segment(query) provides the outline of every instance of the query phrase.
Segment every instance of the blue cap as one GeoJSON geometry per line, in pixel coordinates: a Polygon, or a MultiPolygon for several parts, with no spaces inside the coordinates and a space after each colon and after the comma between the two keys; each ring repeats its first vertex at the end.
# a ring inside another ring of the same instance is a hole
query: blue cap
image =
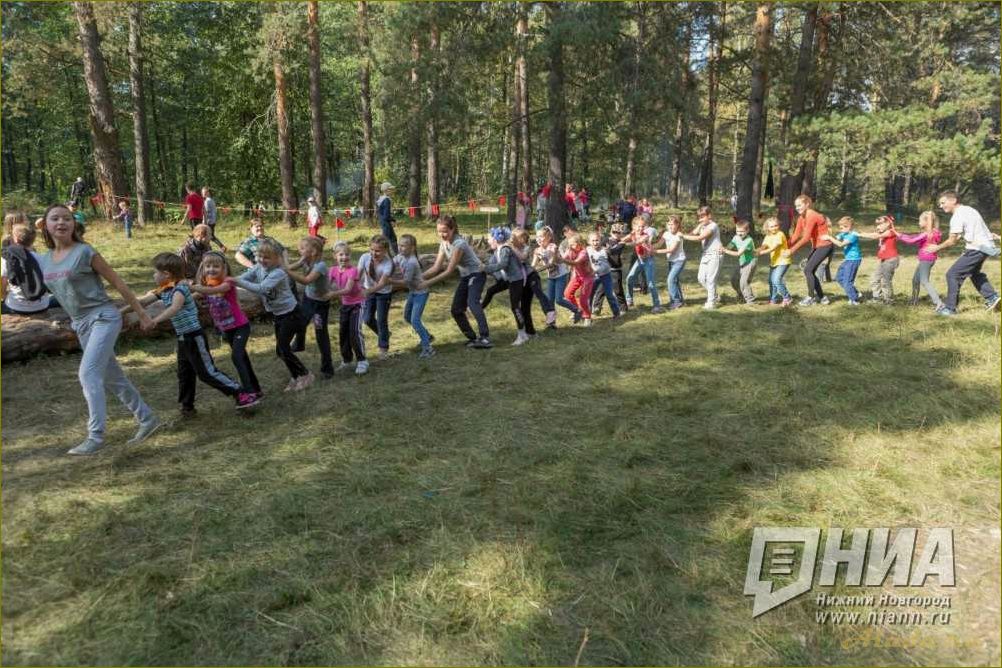
{"type": "Polygon", "coordinates": [[[510,229],[506,227],[494,227],[489,230],[489,235],[498,243],[505,243],[510,239],[511,233],[510,229]]]}

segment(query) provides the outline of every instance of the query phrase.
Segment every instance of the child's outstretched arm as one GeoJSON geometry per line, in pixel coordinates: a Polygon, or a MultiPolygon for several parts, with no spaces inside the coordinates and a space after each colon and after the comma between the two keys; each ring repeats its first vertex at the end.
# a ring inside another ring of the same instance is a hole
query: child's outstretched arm
{"type": "Polygon", "coordinates": [[[216,286],[207,286],[193,283],[189,285],[190,290],[194,293],[205,295],[225,294],[232,289],[232,284],[225,281],[221,284],[216,286]]]}
{"type": "Polygon", "coordinates": [[[152,318],[148,318],[149,323],[143,325],[144,330],[152,329],[158,324],[175,316],[184,307],[185,297],[183,293],[175,291],[171,300],[171,304],[158,315],[152,318]]]}

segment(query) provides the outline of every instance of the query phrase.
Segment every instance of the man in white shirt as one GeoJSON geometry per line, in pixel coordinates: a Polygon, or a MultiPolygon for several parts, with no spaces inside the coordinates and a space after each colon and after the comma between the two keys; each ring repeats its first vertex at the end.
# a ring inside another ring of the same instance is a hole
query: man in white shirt
{"type": "Polygon", "coordinates": [[[939,196],[938,205],[946,213],[951,215],[948,239],[938,244],[926,245],[927,252],[936,252],[954,245],[963,238],[965,245],[965,251],[947,271],[948,294],[943,307],[937,311],[940,315],[951,316],[956,314],[960,289],[964,282],[969,278],[984,299],[986,310],[997,309],[1002,300],[991,284],[982,269],[982,265],[994,248],[994,237],[979,212],[973,208],[959,203],[957,194],[952,191],[945,191],[939,196]]]}

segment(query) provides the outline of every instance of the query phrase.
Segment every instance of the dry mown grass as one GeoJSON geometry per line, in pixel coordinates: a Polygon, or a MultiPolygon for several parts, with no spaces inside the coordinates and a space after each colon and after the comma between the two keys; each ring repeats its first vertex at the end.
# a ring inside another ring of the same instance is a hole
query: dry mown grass
{"type": "MultiPolygon", "coordinates": [[[[694,308],[654,317],[642,308],[617,326],[602,317],[591,330],[564,327],[521,349],[465,350],[448,314],[449,284],[435,291],[425,314],[441,354],[423,364],[412,353],[417,339],[401,322],[399,299],[391,310],[394,356],[362,378],[343,376],[296,396],[281,395],[286,373],[273,355],[269,327],[257,325],[250,350],[269,397],[254,417],[239,417],[220,395],[200,388],[200,414],[134,449],[121,445],[134,427],[115,406],[106,453],[80,461],[62,455],[83,433],[86,413],[76,379],[76,356],[45,358],[3,369],[3,661],[8,664],[93,664],[570,663],[601,664],[743,663],[867,663],[998,664],[999,655],[999,419],[999,317],[982,312],[967,287],[962,316],[946,321],[921,308],[867,306],[785,311],[729,305],[712,314],[694,308]],[[818,626],[809,594],[754,621],[742,588],[752,530],[755,526],[928,527],[956,527],[958,580],[951,628],[886,630],[892,646],[866,646],[856,629],[818,626]]],[[[172,418],[176,388],[169,338],[122,345],[120,359],[153,407],[172,418]]],[[[97,244],[138,288],[151,282],[145,258],[179,243],[177,230],[144,230],[131,246],[117,239],[97,244]]],[[[514,338],[504,296],[489,312],[499,344],[514,338]]],[[[898,291],[906,292],[914,263],[910,255],[897,274],[898,291]]],[[[699,299],[694,262],[684,276],[689,300],[699,299]]],[[[418,230],[423,249],[432,249],[432,231],[418,230]]],[[[226,347],[216,347],[216,359],[229,370],[226,347]]],[[[223,237],[234,242],[243,231],[232,225],[223,237]]],[[[992,262],[989,275],[998,286],[1000,265],[992,262]]],[[[802,279],[791,275],[790,287],[803,292],[802,279]]],[[[304,359],[319,363],[312,346],[304,359]]]]}

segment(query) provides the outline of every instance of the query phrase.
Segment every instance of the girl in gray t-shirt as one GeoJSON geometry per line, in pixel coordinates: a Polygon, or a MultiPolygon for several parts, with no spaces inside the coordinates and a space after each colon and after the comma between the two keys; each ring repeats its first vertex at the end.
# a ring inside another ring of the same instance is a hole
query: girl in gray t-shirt
{"type": "Polygon", "coordinates": [[[441,281],[458,269],[460,278],[453,299],[451,313],[459,328],[468,340],[467,346],[475,348],[489,348],[493,346],[490,340],[487,320],[480,302],[486,278],[482,263],[472,248],[459,234],[455,219],[451,216],[445,215],[438,221],[437,230],[441,242],[437,257],[432,267],[425,271],[423,276],[428,286],[441,281]],[[473,314],[478,326],[479,335],[473,331],[466,315],[467,309],[473,314]]]}
{"type": "Polygon", "coordinates": [[[106,390],[111,390],[136,418],[141,427],[129,443],[137,443],[145,439],[162,424],[123,372],[115,357],[114,346],[122,326],[122,315],[106,293],[102,279],[111,284],[136,313],[144,330],[154,326],[134,294],[120,277],[90,245],[83,243],[71,211],[63,205],[52,205],[45,212],[43,234],[49,252],[39,257],[40,265],[46,285],[70,317],[72,327],[79,339],[82,351],[79,377],[89,414],[87,439],[67,452],[74,455],[90,455],[104,447],[107,417],[106,390]]]}

